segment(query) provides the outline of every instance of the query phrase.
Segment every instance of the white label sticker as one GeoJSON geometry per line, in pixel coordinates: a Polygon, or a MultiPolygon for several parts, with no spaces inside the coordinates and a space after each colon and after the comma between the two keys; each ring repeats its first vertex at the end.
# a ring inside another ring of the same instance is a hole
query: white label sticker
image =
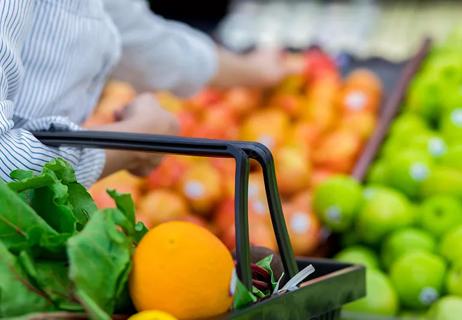
{"type": "Polygon", "coordinates": [[[422,289],[419,295],[419,299],[422,304],[425,305],[429,305],[431,304],[438,299],[439,295],[436,289],[432,287],[426,287],[422,289]]]}
{"type": "Polygon", "coordinates": [[[338,223],[341,221],[342,215],[340,208],[336,207],[338,206],[333,205],[326,210],[326,215],[329,221],[336,223],[338,223]]]}
{"type": "Polygon", "coordinates": [[[262,136],[258,139],[258,142],[264,145],[268,148],[271,149],[274,147],[275,143],[274,138],[270,136],[266,135],[262,136]]]}
{"type": "Polygon", "coordinates": [[[425,164],[421,163],[414,163],[410,168],[410,172],[409,172],[412,179],[419,182],[425,180],[427,177],[429,172],[428,168],[425,164]]]}
{"type": "Polygon", "coordinates": [[[306,212],[295,212],[290,221],[290,224],[293,231],[297,234],[301,235],[305,234],[310,231],[311,226],[311,222],[306,212]]]}
{"type": "Polygon", "coordinates": [[[431,138],[428,143],[428,150],[431,155],[437,157],[442,155],[446,152],[447,148],[447,147],[443,139],[439,138],[431,138]]]}
{"type": "Polygon", "coordinates": [[[459,127],[462,127],[462,109],[455,109],[451,114],[451,119],[453,123],[454,124],[459,127]]]}
{"type": "Polygon", "coordinates": [[[359,91],[354,91],[347,95],[346,100],[346,105],[350,110],[355,111],[359,111],[363,109],[365,105],[367,99],[363,92],[359,91]]]}
{"type": "Polygon", "coordinates": [[[198,181],[188,181],[185,186],[184,189],[186,196],[192,199],[196,199],[201,197],[203,196],[205,192],[204,187],[202,183],[198,181]]]}
{"type": "Polygon", "coordinates": [[[266,214],[266,208],[265,204],[261,201],[260,201],[257,200],[252,202],[252,207],[256,214],[262,215],[266,214]]]}

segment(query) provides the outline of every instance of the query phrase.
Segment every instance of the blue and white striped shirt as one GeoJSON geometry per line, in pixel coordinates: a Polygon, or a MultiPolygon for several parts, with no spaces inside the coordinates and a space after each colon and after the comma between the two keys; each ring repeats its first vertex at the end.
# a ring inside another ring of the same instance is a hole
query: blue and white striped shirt
{"type": "Polygon", "coordinates": [[[79,131],[79,126],[90,114],[99,97],[105,82],[110,75],[118,79],[131,82],[139,91],[150,90],[170,90],[180,95],[188,95],[199,89],[215,73],[216,63],[214,45],[206,36],[181,24],[165,20],[152,14],[144,0],[0,0],[0,178],[7,180],[10,171],[17,168],[39,171],[44,163],[55,157],[63,157],[74,165],[79,181],[87,185],[93,183],[101,174],[105,159],[103,151],[65,147],[55,148],[44,146],[29,133],[34,130],[49,130],[52,126],[79,131]]]}

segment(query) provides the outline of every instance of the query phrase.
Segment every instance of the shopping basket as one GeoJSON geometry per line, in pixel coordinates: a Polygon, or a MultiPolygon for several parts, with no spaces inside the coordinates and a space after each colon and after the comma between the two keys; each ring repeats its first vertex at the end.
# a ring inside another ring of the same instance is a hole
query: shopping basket
{"type": "Polygon", "coordinates": [[[248,216],[248,186],[250,159],[255,160],[261,165],[272,224],[285,273],[287,279],[296,275],[300,269],[312,264],[316,272],[296,290],[271,297],[240,310],[230,312],[213,319],[260,319],[283,320],[336,319],[340,317],[341,306],[365,295],[365,270],[363,266],[340,263],[328,260],[303,258],[295,259],[286,227],[277,186],[273,157],[268,148],[259,143],[164,136],[108,132],[79,131],[81,132],[35,132],[35,136],[45,144],[53,146],[66,146],[152,152],[205,157],[214,157],[233,158],[236,164],[235,181],[235,212],[237,273],[239,278],[248,289],[252,287],[248,216]]]}

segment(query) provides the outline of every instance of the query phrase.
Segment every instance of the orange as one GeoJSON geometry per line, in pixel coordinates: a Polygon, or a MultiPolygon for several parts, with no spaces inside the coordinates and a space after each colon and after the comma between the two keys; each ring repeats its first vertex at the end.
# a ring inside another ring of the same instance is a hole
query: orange
{"type": "Polygon", "coordinates": [[[276,109],[263,109],[252,114],[243,122],[240,132],[240,140],[249,141],[254,141],[259,142],[267,146],[268,148],[273,149],[283,144],[290,125],[289,117],[284,111],[276,109]]]}
{"type": "Polygon", "coordinates": [[[286,146],[277,150],[275,153],[275,164],[277,180],[280,192],[284,195],[289,195],[308,187],[310,182],[311,168],[311,164],[307,155],[304,154],[303,149],[290,146],[286,146]]]}
{"type": "Polygon", "coordinates": [[[342,112],[348,114],[348,113],[363,112],[365,111],[370,112],[377,112],[380,103],[380,99],[378,96],[363,88],[354,86],[345,86],[340,93],[338,102],[340,108],[342,112]]]}
{"type": "Polygon", "coordinates": [[[174,317],[166,313],[165,312],[152,310],[153,311],[144,311],[136,314],[130,317],[128,320],[178,320],[174,317]]]}
{"type": "Polygon", "coordinates": [[[291,242],[295,255],[311,255],[321,242],[321,223],[317,217],[312,211],[309,203],[302,204],[300,203],[285,203],[284,208],[284,214],[291,242]]]}
{"type": "Polygon", "coordinates": [[[176,192],[166,189],[156,189],[158,190],[153,190],[146,194],[141,200],[138,207],[140,211],[144,213],[144,218],[149,221],[148,225],[154,226],[164,222],[185,217],[189,212],[187,204],[183,197],[182,197],[176,192]]]}
{"type": "Polygon", "coordinates": [[[222,185],[221,177],[219,171],[208,162],[200,162],[190,167],[184,174],[179,183],[179,192],[183,194],[195,212],[204,215],[209,215],[215,206],[222,198],[224,192],[222,185]]]}
{"type": "Polygon", "coordinates": [[[347,114],[341,119],[340,128],[350,130],[359,134],[362,139],[368,139],[372,134],[376,126],[377,121],[377,117],[373,113],[369,112],[360,112],[347,114]]]}
{"type": "Polygon", "coordinates": [[[382,93],[382,83],[380,79],[375,74],[370,71],[366,69],[358,69],[349,74],[345,82],[347,86],[351,86],[359,88],[363,88],[369,91],[379,98],[381,97],[382,93]]]}
{"type": "Polygon", "coordinates": [[[192,319],[212,317],[226,312],[232,304],[232,297],[230,293],[230,286],[234,265],[233,259],[230,253],[222,242],[207,230],[191,223],[174,221],[162,224],[150,230],[145,236],[135,250],[133,258],[133,267],[129,282],[130,294],[137,311],[158,310],[166,312],[180,319],[192,319]]]}

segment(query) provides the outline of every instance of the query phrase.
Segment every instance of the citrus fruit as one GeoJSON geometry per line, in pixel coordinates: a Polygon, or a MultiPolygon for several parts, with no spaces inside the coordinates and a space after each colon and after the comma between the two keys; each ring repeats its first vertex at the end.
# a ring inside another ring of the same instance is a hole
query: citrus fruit
{"type": "Polygon", "coordinates": [[[362,197],[361,186],[356,180],[350,177],[342,176],[336,176],[320,184],[314,193],[313,202],[313,207],[316,213],[325,224],[334,231],[342,231],[348,229],[351,225],[361,203],[362,197]]]}
{"type": "Polygon", "coordinates": [[[458,226],[448,232],[442,237],[439,249],[439,253],[451,263],[457,263],[458,261],[462,261],[462,226],[458,226]]]}
{"type": "Polygon", "coordinates": [[[222,196],[222,182],[220,174],[217,169],[207,162],[200,162],[190,167],[185,173],[179,183],[179,192],[183,194],[193,209],[197,212],[204,215],[210,214],[213,207],[218,203],[222,196]]]}
{"type": "Polygon", "coordinates": [[[458,296],[462,296],[462,262],[458,262],[452,266],[448,272],[448,273],[446,281],[446,289],[449,294],[453,294],[458,296]]]}
{"type": "Polygon", "coordinates": [[[457,296],[445,296],[435,303],[431,308],[428,313],[427,319],[436,320],[451,320],[458,319],[462,312],[462,298],[457,296]]]}
{"type": "Polygon", "coordinates": [[[432,237],[428,232],[415,228],[410,228],[410,227],[395,231],[386,238],[382,248],[382,261],[384,266],[388,269],[394,261],[404,254],[411,252],[421,251],[434,252],[436,248],[435,240],[432,237]]]}
{"type": "Polygon", "coordinates": [[[352,246],[343,250],[337,254],[334,258],[336,260],[347,263],[359,264],[363,265],[369,269],[378,269],[379,265],[378,259],[374,252],[370,249],[364,246],[356,245],[357,246],[352,246]]]}
{"type": "Polygon", "coordinates": [[[462,173],[458,170],[452,168],[440,166],[434,166],[430,173],[428,177],[422,184],[422,196],[427,197],[438,194],[444,194],[453,196],[458,197],[462,197],[462,173]]]}
{"type": "Polygon", "coordinates": [[[357,217],[356,224],[356,229],[360,238],[365,242],[369,244],[376,244],[388,234],[397,229],[411,225],[414,219],[414,208],[404,195],[392,189],[384,187],[372,187],[365,189],[365,201],[357,217]]]}
{"type": "Polygon", "coordinates": [[[422,183],[427,179],[430,174],[432,165],[431,157],[422,151],[407,151],[396,154],[388,160],[387,179],[389,185],[411,197],[419,196],[422,183]]]}
{"type": "Polygon", "coordinates": [[[390,277],[393,284],[403,305],[404,306],[415,309],[422,309],[427,307],[437,300],[441,294],[443,287],[445,276],[446,267],[443,259],[433,254],[421,251],[406,253],[393,263],[390,270],[390,277]]]}
{"type": "Polygon", "coordinates": [[[440,237],[450,229],[458,225],[462,225],[462,206],[456,198],[446,195],[435,195],[424,200],[420,207],[420,213],[418,221],[420,226],[437,237],[440,237]]]}
{"type": "Polygon", "coordinates": [[[231,307],[232,297],[230,293],[230,284],[234,267],[232,256],[223,243],[209,231],[192,223],[175,221],[162,224],[150,230],[144,237],[136,249],[133,256],[133,267],[129,284],[131,297],[135,306],[138,311],[155,310],[161,310],[167,312],[180,319],[201,318],[211,317],[225,312],[231,307]]]}
{"type": "Polygon", "coordinates": [[[369,315],[376,315],[393,316],[397,313],[399,306],[398,298],[394,289],[390,281],[385,274],[375,269],[368,269],[366,273],[366,290],[367,294],[366,297],[352,303],[345,305],[342,310],[347,312],[362,313],[369,315]]]}
{"type": "Polygon", "coordinates": [[[149,310],[151,311],[144,311],[136,314],[130,317],[128,320],[176,320],[178,319],[169,314],[165,312],[161,311],[149,310]]]}

